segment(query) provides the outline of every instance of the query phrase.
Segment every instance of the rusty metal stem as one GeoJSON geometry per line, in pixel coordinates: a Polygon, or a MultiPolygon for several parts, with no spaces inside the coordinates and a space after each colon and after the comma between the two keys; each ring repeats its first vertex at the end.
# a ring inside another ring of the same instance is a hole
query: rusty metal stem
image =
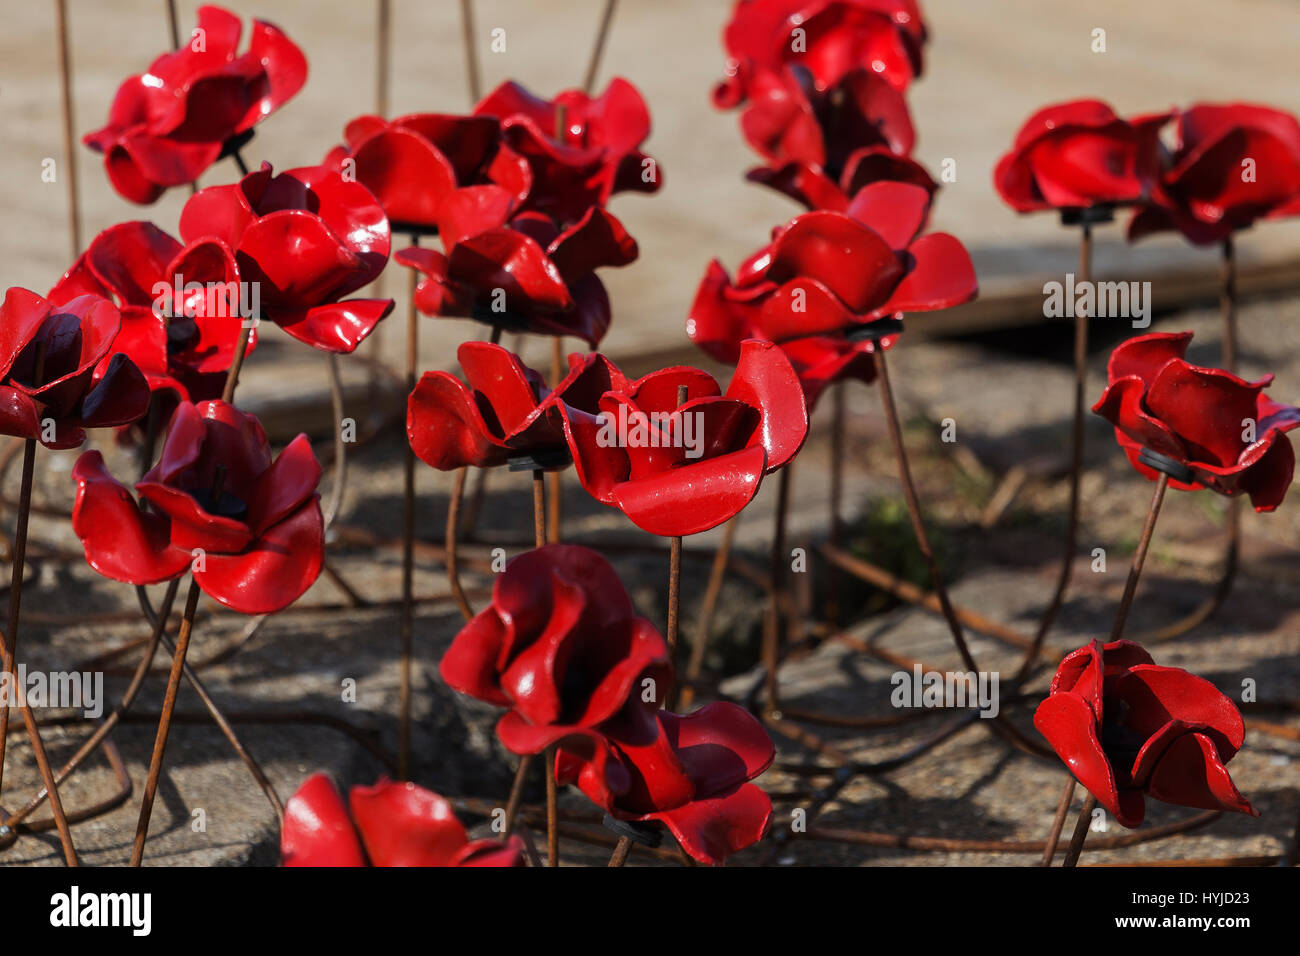
{"type": "Polygon", "coordinates": [[[172,658],[172,664],[157,731],[130,860],[131,867],[139,867],[142,863],[152,810],[159,782],[168,737],[191,635],[200,592],[197,582],[192,575],[185,608],[172,658]]]}
{"type": "Polygon", "coordinates": [[[1048,867],[1052,864],[1076,785],[1074,775],[1068,775],[1057,807],[1041,861],[1041,866],[1048,867]]]}
{"type": "Polygon", "coordinates": [[[481,86],[479,76],[479,66],[474,36],[475,30],[473,12],[473,0],[461,0],[462,35],[463,47],[465,53],[467,84],[471,105],[476,105],[481,97],[481,86]]]}
{"type": "MultiPolygon", "coordinates": [[[[413,593],[415,518],[415,454],[409,440],[404,441],[402,567],[402,608],[400,622],[400,656],[398,773],[401,780],[409,780],[412,659],[414,604],[413,593]]],[[[412,269],[409,283],[406,354],[406,395],[410,395],[415,390],[418,362],[418,319],[415,297],[418,273],[412,269]]],[[[411,234],[413,246],[419,244],[419,235],[411,234]]]]}
{"type": "Polygon", "coordinates": [[[786,561],[786,519],[790,494],[790,478],[791,466],[788,464],[780,470],[778,478],[778,496],[776,506],[770,565],[771,594],[769,604],[769,617],[764,633],[763,659],[764,663],[767,701],[766,710],[769,715],[775,715],[779,710],[778,674],[785,629],[785,609],[784,594],[786,561]]]}
{"type": "Polygon", "coordinates": [[[1082,807],[1078,816],[1070,845],[1062,865],[1065,869],[1076,867],[1091,824],[1092,811],[1097,807],[1097,800],[1094,795],[1089,794],[1082,807]]]}
{"type": "Polygon", "coordinates": [[[1167,474],[1161,473],[1157,483],[1132,562],[1126,584],[1109,640],[1113,642],[1119,640],[1122,636],[1127,617],[1134,599],[1136,589],[1149,547],[1169,479],[1167,474]]]}
{"type": "Polygon", "coordinates": [[[457,471],[449,501],[445,532],[445,561],[450,589],[465,620],[470,620],[474,612],[459,578],[458,544],[458,531],[460,508],[469,467],[465,466],[457,471]]]}
{"type": "Polygon", "coordinates": [[[722,586],[724,582],[739,520],[738,515],[728,521],[725,527],[722,542],[715,553],[685,674],[685,684],[681,687],[678,705],[684,710],[689,708],[695,696],[694,682],[700,677],[714,617],[722,586]]]}
{"type": "Polygon", "coordinates": [[[540,469],[534,469],[532,484],[533,494],[534,528],[534,544],[537,549],[546,545],[546,519],[545,486],[545,472],[540,469]]]}
{"type": "Polygon", "coordinates": [[[59,49],[59,64],[61,80],[62,113],[64,148],[64,174],[67,184],[69,233],[71,250],[71,262],[77,258],[81,249],[81,234],[79,192],[75,145],[76,141],[73,99],[73,80],[66,0],[56,0],[56,25],[59,49]]]}
{"type": "Polygon", "coordinates": [[[616,6],[616,0],[606,0],[598,31],[588,64],[584,79],[583,86],[584,91],[588,93],[592,92],[603,54],[616,6]]]}

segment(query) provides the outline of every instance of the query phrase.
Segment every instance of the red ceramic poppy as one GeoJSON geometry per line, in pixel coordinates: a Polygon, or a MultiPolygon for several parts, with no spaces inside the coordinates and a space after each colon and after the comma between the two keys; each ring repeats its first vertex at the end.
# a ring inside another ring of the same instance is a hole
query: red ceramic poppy
{"type": "Polygon", "coordinates": [[[127,355],[117,350],[115,342],[121,324],[118,310],[109,300],[85,293],[58,305],[28,290],[16,287],[7,290],[0,312],[0,434],[37,439],[51,449],[77,448],[85,439],[85,428],[120,426],[135,422],[147,412],[151,393],[145,377],[127,355]]]}
{"type": "Polygon", "coordinates": [[[644,745],[656,734],[655,712],[672,679],[665,641],[650,621],[638,616],[614,568],[599,553],[577,545],[549,545],[515,557],[495,580],[492,604],[472,618],[457,635],[440,663],[440,674],[452,689],[508,709],[497,725],[498,739],[515,754],[536,754],[560,740],[600,765],[604,762],[611,739],[644,745]]]}
{"type": "Polygon", "coordinates": [[[257,418],[219,400],[177,406],[157,464],[135,486],[141,503],[135,502],[127,488],[109,474],[99,451],[88,451],[79,458],[72,472],[78,486],[72,521],[90,565],[103,576],[139,585],[171,579],[190,569],[199,586],[214,599],[244,614],[272,613],[288,606],[306,591],[320,574],[323,558],[323,521],[316,488],[322,472],[305,435],[298,435],[273,462],[266,435],[257,418]]]}
{"type": "MultiPolygon", "coordinates": [[[[185,246],[149,222],[121,222],[99,234],[50,293],[51,302],[62,303],[84,294],[93,294],[116,302],[123,318],[113,348],[128,355],[144,374],[152,390],[173,392],[177,401],[197,401],[219,397],[242,330],[240,273],[230,248],[220,240],[202,239],[185,246]],[[179,302],[174,292],[179,286],[182,292],[179,302]]],[[[250,330],[248,352],[256,347],[256,330],[250,330]]]]}
{"type": "Polygon", "coordinates": [[[713,102],[720,108],[735,107],[751,97],[753,84],[765,74],[778,72],[794,62],[809,69],[819,90],[830,88],[851,70],[862,69],[878,74],[901,92],[922,72],[922,50],[927,34],[916,0],[738,0],[722,36],[727,55],[724,79],[713,90],[713,102]]]}
{"type": "Polygon", "coordinates": [[[377,278],[388,260],[391,230],[381,205],[363,184],[347,181],[336,171],[325,166],[298,168],[274,176],[269,163],[246,176],[238,184],[208,187],[190,198],[181,213],[180,235],[190,244],[206,238],[222,241],[233,251],[243,281],[258,284],[262,317],[276,323],[293,337],[324,351],[351,352],[395,306],[392,299],[344,299],[377,278]]]}
{"type": "Polygon", "coordinates": [[[762,839],[769,825],[772,807],[769,796],[751,781],[770,767],[776,748],[761,723],[739,705],[718,701],[685,716],[665,711],[657,712],[660,731],[653,741],[640,746],[614,742],[608,764],[603,768],[564,747],[557,756],[557,781],[576,784],[592,800],[617,819],[666,825],[682,848],[700,863],[715,865],[762,839]]]}
{"type": "Polygon", "coordinates": [[[436,229],[447,197],[459,187],[492,183],[503,187],[519,204],[525,201],[532,188],[532,175],[527,161],[502,143],[499,121],[490,116],[464,116],[425,113],[402,116],[389,121],[373,115],[361,115],[347,124],[344,134],[346,143],[329,152],[324,164],[341,171],[349,168],[357,180],[371,190],[383,207],[395,232],[425,232],[436,229]]]}
{"type": "Polygon", "coordinates": [[[198,26],[184,47],[157,57],[146,73],[128,78],[117,91],[105,127],[84,137],[85,145],[105,155],[105,167],[112,185],[123,198],[142,204],[153,203],[167,188],[193,182],[237,140],[297,93],[307,78],[307,62],[301,51],[277,26],[254,19],[249,49],[237,56],[242,27],[239,17],[217,6],[203,6],[198,9],[198,26]]]}
{"type": "Polygon", "coordinates": [[[1130,241],[1158,231],[1177,229],[1192,242],[1202,244],[1226,239],[1233,231],[1250,227],[1256,220],[1300,214],[1300,124],[1290,113],[1263,106],[1232,103],[1228,104],[1199,104],[1179,114],[1175,123],[1176,143],[1173,153],[1166,153],[1150,203],[1137,211],[1128,228],[1130,241]]]}
{"type": "Polygon", "coordinates": [[[766,186],[791,197],[811,210],[846,211],[855,194],[869,184],[884,181],[907,183],[926,189],[932,200],[939,187],[921,163],[909,157],[900,155],[885,146],[861,148],[850,154],[838,179],[818,165],[793,161],[779,165],[755,167],[747,172],[746,179],[766,186]]]}
{"type": "Polygon", "coordinates": [[[469,465],[480,467],[497,466],[516,456],[528,456],[538,463],[568,464],[569,456],[558,405],[565,403],[574,415],[596,415],[599,398],[610,388],[621,388],[627,381],[613,364],[597,353],[570,356],[570,373],[552,390],[547,388],[541,375],[523,364],[519,357],[496,344],[468,341],[458,348],[458,358],[468,383],[445,371],[425,372],[408,399],[407,436],[418,458],[439,470],[452,470],[469,465]]]}
{"type": "Polygon", "coordinates": [[[515,82],[504,82],[475,107],[474,115],[500,119],[503,139],[513,152],[525,158],[532,173],[531,191],[521,209],[541,212],[563,225],[579,221],[592,206],[604,206],[612,194],[629,190],[651,193],[659,190],[663,177],[655,161],[639,150],[650,133],[650,113],[638,89],[626,80],[615,77],[601,95],[595,98],[579,90],[565,90],[550,101],[536,96],[515,82]]]}
{"type": "Polygon", "coordinates": [[[1273,381],[1271,375],[1251,384],[1224,370],[1195,366],[1183,359],[1193,333],[1150,333],[1130,339],[1115,349],[1108,363],[1108,386],[1092,410],[1114,424],[1116,438],[1135,468],[1151,481],[1159,474],[1139,459],[1144,447],[1170,459],[1187,470],[1184,476],[1171,478],[1171,486],[1185,490],[1209,488],[1223,495],[1248,494],[1256,511],[1272,511],[1281,503],[1292,481],[1295,456],[1286,432],[1300,425],[1300,409],[1272,401],[1262,390],[1273,381]]]}
{"type": "Polygon", "coordinates": [[[736,369],[725,395],[707,372],[682,366],[664,369],[605,393],[599,402],[601,417],[578,416],[565,405],[560,408],[577,474],[584,488],[597,500],[623,511],[639,528],[661,536],[691,535],[715,527],[739,513],[755,495],[763,477],[791,461],[807,437],[808,413],[798,379],[787,357],[773,344],[750,339],[742,344],[736,369]],[[679,385],[687,389],[684,403],[677,400],[679,385]]]}
{"type": "Polygon", "coordinates": [[[862,327],[902,313],[946,308],[974,298],[979,289],[970,257],[960,242],[949,234],[933,233],[916,238],[928,215],[930,196],[924,188],[906,183],[876,182],[859,189],[845,212],[813,211],[797,217],[775,231],[773,242],[750,257],[739,269],[734,283],[715,259],[701,283],[687,321],[689,338],[720,362],[735,362],[743,339],[753,337],[779,343],[798,372],[809,403],[815,403],[823,388],[839,378],[852,377],[869,382],[873,376],[871,354],[877,347],[892,347],[896,334],[864,340],[855,338],[862,327]]]}
{"type": "Polygon", "coordinates": [[[1225,767],[1243,743],[1244,723],[1234,703],[1206,680],[1177,668],[1156,665],[1141,645],[1123,640],[1105,644],[1097,639],[1063,659],[1051,683],[1049,695],[1037,708],[1033,722],[1076,777],[1121,824],[1132,829],[1144,820],[1146,796],[1175,805],[1214,810],[1227,810],[1259,815],[1235,787],[1225,767]]]}
{"type": "Polygon", "coordinates": [[[838,178],[848,167],[850,158],[864,149],[884,148],[900,157],[908,155],[916,138],[904,96],[878,75],[862,69],[848,73],[828,90],[817,90],[810,73],[800,65],[779,73],[764,73],[753,82],[750,101],[741,116],[742,132],[748,144],[771,163],[796,163],[823,168],[831,178],[838,178]]]}
{"type": "Polygon", "coordinates": [[[281,839],[281,857],[284,867],[523,867],[523,842],[516,836],[503,843],[488,839],[471,841],[446,798],[413,784],[382,780],[372,787],[354,786],[350,793],[351,815],[331,779],[321,772],[308,778],[286,804],[281,839]]]}
{"type": "Polygon", "coordinates": [[[411,247],[395,254],[395,261],[422,273],[415,295],[416,306],[426,315],[471,317],[487,323],[534,334],[578,337],[595,349],[611,324],[609,296],[594,270],[603,266],[623,266],[637,259],[638,246],[616,218],[598,207],[591,207],[577,223],[563,230],[552,220],[538,212],[515,214],[510,196],[495,186],[460,189],[447,207],[439,229],[446,253],[422,247],[411,247]]]}
{"type": "Polygon", "coordinates": [[[1019,131],[1011,150],[1000,159],[994,171],[994,185],[1005,202],[1020,213],[1048,209],[1073,209],[1134,203],[1146,198],[1157,171],[1160,128],[1173,113],[1150,114],[1125,121],[1106,104],[1097,100],[1078,100],[1046,107],[1029,118],[1019,131]]]}

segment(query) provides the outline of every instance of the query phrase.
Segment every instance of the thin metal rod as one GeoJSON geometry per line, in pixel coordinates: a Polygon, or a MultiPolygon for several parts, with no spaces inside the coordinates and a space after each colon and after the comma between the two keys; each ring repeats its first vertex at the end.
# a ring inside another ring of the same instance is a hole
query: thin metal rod
{"type": "Polygon", "coordinates": [[[785,615],[784,590],[788,557],[786,553],[786,517],[789,503],[791,466],[788,464],[778,472],[778,496],[776,505],[770,565],[770,594],[767,625],[764,630],[763,656],[766,687],[766,711],[774,717],[779,710],[778,674],[785,629],[785,615]]]}
{"type": "Polygon", "coordinates": [[[1078,816],[1070,845],[1062,865],[1065,868],[1074,868],[1077,864],[1090,828],[1092,814],[1097,805],[1097,800],[1095,796],[1089,794],[1082,807],[1078,816]]]}
{"type": "Polygon", "coordinates": [[[594,86],[616,6],[616,0],[606,0],[595,42],[590,57],[584,79],[583,88],[585,92],[590,93],[594,86]]]}
{"type": "Polygon", "coordinates": [[[1233,373],[1237,372],[1237,271],[1234,239],[1230,236],[1223,240],[1221,251],[1221,283],[1220,304],[1222,319],[1222,359],[1225,369],[1233,373]]]}
{"type": "MultiPolygon", "coordinates": [[[[404,440],[402,566],[402,606],[400,629],[399,742],[398,756],[400,780],[409,780],[413,625],[414,610],[413,589],[415,522],[415,478],[416,456],[409,440],[404,440]]],[[[415,299],[418,273],[411,269],[408,293],[406,357],[406,394],[411,395],[416,385],[418,358],[418,317],[415,299]]],[[[411,234],[413,246],[419,244],[419,235],[411,234]]]]}
{"type": "Polygon", "coordinates": [[[534,525],[534,543],[536,548],[542,548],[546,543],[545,473],[540,469],[535,469],[532,474],[534,525]]]}
{"type": "Polygon", "coordinates": [[[725,578],[740,516],[738,515],[728,521],[724,529],[723,539],[714,557],[686,669],[684,686],[680,688],[677,706],[684,710],[688,710],[695,697],[695,684],[701,673],[719,597],[725,578]]]}
{"type": "MultiPolygon", "coordinates": [[[[842,509],[846,419],[846,382],[838,382],[832,390],[832,416],[830,442],[830,485],[828,498],[829,514],[828,544],[834,548],[839,548],[843,537],[842,509]]],[[[839,626],[841,622],[840,591],[840,577],[839,570],[834,563],[827,563],[825,576],[826,586],[823,618],[833,626],[839,626]]]]}
{"type": "MultiPolygon", "coordinates": [[[[55,778],[56,784],[62,784],[105,739],[133,704],[147,676],[158,646],[161,634],[170,615],[180,581],[179,577],[169,582],[159,614],[155,618],[145,652],[117,708],[102,721],[91,736],[85,741],[59,771],[55,778]]],[[[45,800],[49,791],[43,787],[27,804],[5,822],[15,825],[37,809],[45,800]]]]}
{"type": "Polygon", "coordinates": [[[1057,807],[1041,861],[1041,866],[1047,867],[1051,865],[1053,861],[1070,804],[1077,784],[1073,775],[1069,775],[1063,790],[1057,807]]]}
{"type": "Polygon", "coordinates": [[[1127,617],[1133,602],[1138,582],[1149,547],[1169,479],[1168,474],[1162,473],[1157,482],[1156,487],[1132,561],[1123,596],[1119,605],[1109,641],[1118,641],[1122,636],[1127,617]]]}
{"type": "Polygon", "coordinates": [[[241,330],[236,349],[223,389],[222,400],[228,403],[233,402],[234,393],[238,383],[243,364],[245,360],[251,331],[256,319],[245,319],[241,324],[241,330]]]}
{"type": "MultiPolygon", "coordinates": [[[[1046,637],[1057,618],[1072,576],[1078,532],[1081,497],[1081,480],[1085,448],[1085,422],[1089,320],[1087,310],[1076,306],[1074,321],[1074,402],[1071,443],[1071,463],[1067,525],[1064,539],[1062,562],[1055,589],[1041,618],[1031,647],[1026,654],[1013,680],[1013,684],[1019,684],[1027,677],[1036,661],[1046,637]]],[[[1093,240],[1091,223],[1084,223],[1081,231],[1079,261],[1080,283],[1091,282],[1093,240]]]]}
{"type": "Polygon", "coordinates": [[[69,233],[72,260],[78,258],[81,248],[80,202],[77,172],[75,122],[74,116],[72,62],[71,58],[66,0],[56,0],[56,26],[58,38],[64,148],[64,174],[67,185],[69,233]]]}
{"type": "Polygon", "coordinates": [[[618,868],[624,866],[628,857],[632,844],[632,840],[627,837],[621,837],[619,840],[607,865],[611,868],[618,868]]]}
{"type": "Polygon", "coordinates": [[[476,105],[481,97],[481,87],[478,58],[475,43],[475,31],[473,11],[473,0],[461,0],[462,35],[466,64],[467,86],[471,105],[476,105]]]}
{"type": "Polygon", "coordinates": [[[474,613],[460,580],[457,542],[460,508],[469,467],[465,466],[457,471],[449,501],[445,530],[445,561],[449,585],[457,605],[466,621],[470,620],[474,613]]]}
{"type": "Polygon", "coordinates": [[[147,840],[151,815],[160,777],[168,737],[191,635],[200,592],[197,581],[192,576],[185,607],[172,659],[172,664],[157,731],[130,860],[131,867],[139,867],[142,863],[145,845],[147,840]]]}
{"type": "Polygon", "coordinates": [[[376,76],[375,80],[376,98],[376,114],[387,119],[389,109],[391,30],[391,7],[390,0],[378,0],[376,30],[376,76]]]}
{"type": "MultiPolygon", "coordinates": [[[[551,473],[550,482],[550,495],[548,503],[548,542],[557,544],[561,539],[562,509],[562,472],[558,469],[551,473]]],[[[552,349],[551,382],[553,388],[559,385],[564,376],[563,365],[563,346],[561,337],[554,337],[552,349]]]]}
{"type": "Polygon", "coordinates": [[[928,567],[934,592],[960,655],[968,671],[975,672],[979,671],[967,645],[961,625],[952,606],[920,512],[919,503],[903,441],[901,427],[890,382],[885,349],[879,348],[873,353],[880,386],[880,391],[891,442],[893,446],[905,499],[918,547],[928,567]]]}
{"type": "Polygon", "coordinates": [[[509,834],[514,827],[521,803],[527,775],[533,760],[533,755],[522,755],[510,791],[505,809],[504,834],[509,834]]]}
{"type": "Polygon", "coordinates": [[[326,353],[329,387],[334,421],[334,440],[333,483],[328,504],[324,513],[324,526],[326,530],[330,528],[339,511],[346,488],[347,474],[346,449],[347,442],[344,440],[343,423],[345,415],[344,400],[339,359],[337,353],[326,353]]]}
{"type": "Polygon", "coordinates": [[[557,746],[553,745],[546,749],[544,758],[546,762],[547,833],[547,867],[558,867],[559,863],[558,789],[555,772],[557,746]]]}

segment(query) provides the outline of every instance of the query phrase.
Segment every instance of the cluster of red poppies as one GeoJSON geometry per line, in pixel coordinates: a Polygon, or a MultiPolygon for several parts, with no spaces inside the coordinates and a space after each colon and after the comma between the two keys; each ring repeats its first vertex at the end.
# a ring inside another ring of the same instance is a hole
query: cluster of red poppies
{"type": "Polygon", "coordinates": [[[726,28],[727,76],[713,91],[718,107],[744,106],[741,123],[746,140],[767,162],[747,176],[792,197],[810,210],[773,229],[770,242],[740,264],[734,282],[720,263],[711,262],[691,308],[686,331],[693,341],[718,361],[736,362],[741,341],[750,336],[777,343],[795,367],[810,407],[828,386],[843,379],[874,380],[873,351],[894,345],[902,313],[944,309],[976,297],[977,283],[971,259],[959,240],[945,233],[923,233],[938,185],[911,155],[915,137],[904,93],[919,73],[926,32],[915,0],[819,0],[815,3],[741,0],[726,28]]]}
{"type": "Polygon", "coordinates": [[[1102,101],[1080,100],[1047,107],[1030,117],[1018,133],[1012,148],[998,163],[993,181],[1004,200],[1017,211],[1128,206],[1135,208],[1126,233],[1131,241],[1162,231],[1176,230],[1196,245],[1220,241],[1260,220],[1300,214],[1300,124],[1292,114],[1266,106],[1240,103],[1210,104],[1123,119],[1102,101]],[[1172,133],[1171,144],[1161,139],[1166,129],[1172,133]]]}

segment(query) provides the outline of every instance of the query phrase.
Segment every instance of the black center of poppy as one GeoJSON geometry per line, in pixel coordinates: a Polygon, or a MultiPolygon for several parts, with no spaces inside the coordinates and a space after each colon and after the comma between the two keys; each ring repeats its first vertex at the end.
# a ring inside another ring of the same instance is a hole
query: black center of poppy
{"type": "Polygon", "coordinates": [[[166,348],[168,355],[172,355],[189,350],[197,344],[200,336],[198,325],[194,319],[181,316],[176,316],[169,319],[166,326],[167,337],[166,348]]]}
{"type": "Polygon", "coordinates": [[[222,491],[215,497],[210,489],[194,491],[190,494],[208,514],[219,517],[225,517],[240,521],[245,520],[247,513],[247,505],[239,496],[227,491],[222,491]]]}
{"type": "Polygon", "coordinates": [[[1147,740],[1146,736],[1136,731],[1128,722],[1131,708],[1126,700],[1117,697],[1107,696],[1103,698],[1103,720],[1101,730],[1101,738],[1102,748],[1111,760],[1117,772],[1125,772],[1132,767],[1141,749],[1147,740]]]}

